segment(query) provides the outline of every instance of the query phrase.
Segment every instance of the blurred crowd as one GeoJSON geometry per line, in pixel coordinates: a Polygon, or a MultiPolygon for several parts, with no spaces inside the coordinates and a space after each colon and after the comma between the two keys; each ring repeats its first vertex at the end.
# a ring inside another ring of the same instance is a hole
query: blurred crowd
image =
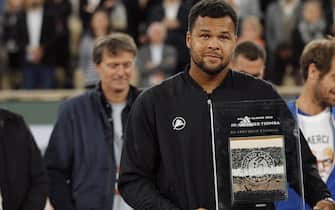
{"type": "MultiPolygon", "coordinates": [[[[132,82],[142,88],[147,88],[174,74],[183,70],[189,61],[189,54],[185,44],[185,34],[187,30],[187,18],[189,10],[197,0],[0,0],[0,63],[1,89],[67,89],[93,86],[98,81],[92,56],[94,41],[99,37],[117,31],[126,32],[135,39],[139,47],[139,52],[137,58],[137,73],[132,82]]],[[[239,42],[249,40],[266,49],[267,57],[265,72],[265,79],[278,86],[286,84],[285,79],[289,78],[293,85],[302,85],[302,79],[299,69],[299,57],[304,46],[313,39],[335,34],[335,0],[227,0],[236,10],[240,19],[238,38],[239,42]]]]}

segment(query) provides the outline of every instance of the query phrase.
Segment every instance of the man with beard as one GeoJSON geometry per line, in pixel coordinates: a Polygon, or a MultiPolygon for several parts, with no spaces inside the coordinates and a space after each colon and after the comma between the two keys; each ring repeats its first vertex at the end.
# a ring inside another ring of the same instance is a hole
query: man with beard
{"type": "MultiPolygon", "coordinates": [[[[191,59],[190,66],[184,71],[147,90],[137,98],[130,113],[125,134],[125,141],[121,161],[120,178],[118,186],[121,194],[128,204],[135,209],[158,210],[196,209],[251,210],[264,210],[275,209],[272,202],[259,206],[252,201],[245,206],[241,207],[232,206],[230,189],[228,153],[227,148],[228,136],[223,136],[227,131],[225,119],[216,118],[219,113],[217,106],[223,103],[264,100],[281,100],[288,114],[291,115],[284,102],[270,84],[250,76],[232,71],[229,67],[232,52],[236,43],[237,16],[234,10],[223,0],[202,0],[193,6],[189,15],[188,31],[186,35],[186,44],[190,51],[191,59]],[[216,150],[225,157],[222,162],[217,160],[216,150]],[[217,173],[219,168],[224,173],[217,173]]],[[[324,199],[330,196],[326,186],[319,177],[315,168],[315,161],[304,139],[301,140],[304,157],[304,178],[308,181],[306,189],[306,199],[311,205],[323,210],[335,209],[334,203],[324,199]]],[[[294,175],[297,170],[294,164],[290,163],[293,155],[291,151],[287,159],[289,173],[294,175]]],[[[298,177],[287,176],[291,184],[297,189],[298,177]]]]}
{"type": "MultiPolygon", "coordinates": [[[[326,183],[333,197],[335,196],[335,182],[334,159],[335,131],[334,129],[335,123],[335,38],[327,38],[312,41],[305,47],[301,57],[300,64],[302,72],[303,78],[305,82],[301,95],[295,100],[289,102],[288,105],[292,113],[296,118],[299,126],[317,160],[317,167],[322,180],[326,183]]],[[[290,202],[279,209],[296,209],[296,205],[298,197],[294,191],[290,190],[291,196],[289,196],[290,202]]]]}

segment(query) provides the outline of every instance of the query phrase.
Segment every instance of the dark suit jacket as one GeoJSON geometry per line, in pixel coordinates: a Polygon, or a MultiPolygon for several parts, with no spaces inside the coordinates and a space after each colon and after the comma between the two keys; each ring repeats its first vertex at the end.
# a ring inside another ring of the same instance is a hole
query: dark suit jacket
{"type": "Polygon", "coordinates": [[[5,12],[3,16],[3,29],[2,27],[3,33],[1,39],[2,43],[5,47],[7,51],[8,61],[8,67],[12,70],[21,69],[20,62],[19,62],[22,57],[23,54],[22,49],[18,49],[18,44],[20,41],[20,37],[18,29],[18,20],[20,16],[22,13],[21,11],[18,11],[14,12],[5,12]],[[14,45],[14,48],[13,46],[9,47],[10,45],[14,45]]]}
{"type": "Polygon", "coordinates": [[[64,68],[68,69],[70,64],[70,38],[70,30],[68,24],[68,22],[72,12],[72,6],[70,0],[64,0],[60,1],[56,0],[50,1],[52,0],[48,1],[47,2],[47,7],[50,14],[51,15],[55,17],[57,39],[55,43],[56,61],[57,66],[61,66],[64,68]]]}
{"type": "Polygon", "coordinates": [[[40,151],[39,150],[27,126],[21,116],[4,110],[0,108],[0,186],[4,210],[42,210],[44,207],[47,195],[47,177],[40,151]]]}
{"type": "Polygon", "coordinates": [[[145,8],[141,8],[139,4],[139,0],[124,0],[122,1],[126,9],[128,16],[127,15],[128,27],[128,34],[129,34],[136,40],[134,41],[138,41],[138,36],[142,33],[144,33],[143,29],[140,26],[144,24],[147,20],[147,16],[149,15],[149,11],[155,6],[161,3],[161,0],[149,0],[145,8]]]}
{"type": "MultiPolygon", "coordinates": [[[[54,16],[52,16],[46,8],[44,8],[43,15],[42,26],[41,30],[40,45],[43,49],[44,50],[44,54],[41,61],[41,64],[51,65],[55,65],[56,61],[55,46],[57,36],[56,31],[56,25],[54,16]]],[[[20,17],[18,21],[19,40],[19,45],[20,49],[25,50],[29,43],[29,38],[27,22],[27,12],[23,12],[20,17]]],[[[23,57],[23,61],[25,60],[23,57]]]]}

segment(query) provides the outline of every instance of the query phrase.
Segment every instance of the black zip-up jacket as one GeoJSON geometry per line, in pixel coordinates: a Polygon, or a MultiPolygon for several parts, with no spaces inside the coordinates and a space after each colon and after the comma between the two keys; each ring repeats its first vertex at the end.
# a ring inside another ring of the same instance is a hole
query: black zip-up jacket
{"type": "Polygon", "coordinates": [[[48,189],[47,175],[40,152],[30,131],[23,119],[20,115],[10,112],[6,110],[0,109],[0,188],[2,199],[3,210],[43,210],[45,205],[48,189]]]}
{"type": "MultiPolygon", "coordinates": [[[[228,74],[221,84],[209,95],[192,79],[187,71],[180,73],[143,93],[135,103],[129,117],[121,162],[120,178],[118,187],[125,200],[135,209],[146,210],[172,210],[182,209],[186,210],[200,208],[215,209],[215,191],[213,162],[211,121],[214,124],[214,137],[222,135],[215,111],[213,121],[211,120],[209,103],[215,108],[219,103],[226,102],[260,100],[279,100],[286,104],[270,84],[246,75],[229,70],[228,74]]],[[[312,205],[323,198],[330,195],[327,188],[318,175],[315,165],[315,159],[302,137],[301,145],[303,157],[303,164],[305,183],[306,200],[312,205]]],[[[219,180],[219,209],[227,210],[234,209],[275,209],[272,203],[263,208],[255,208],[255,206],[241,207],[231,207],[230,183],[229,174],[228,152],[223,152],[224,161],[216,164],[224,174],[219,180]]],[[[295,150],[287,145],[287,173],[289,182],[298,190],[297,166],[292,163],[291,159],[295,150]]],[[[214,139],[218,145],[226,149],[228,137],[214,139]]]]}
{"type": "MultiPolygon", "coordinates": [[[[114,192],[116,168],[113,146],[113,122],[111,118],[111,108],[106,108],[108,105],[99,85],[97,87],[82,94],[68,100],[62,104],[59,110],[58,118],[52,133],[45,155],[45,160],[50,182],[50,198],[51,202],[56,209],[64,210],[87,209],[91,210],[96,209],[112,208],[114,192]]],[[[131,107],[139,92],[135,87],[131,87],[128,94],[127,103],[121,114],[123,128],[125,127],[131,107]]]]}

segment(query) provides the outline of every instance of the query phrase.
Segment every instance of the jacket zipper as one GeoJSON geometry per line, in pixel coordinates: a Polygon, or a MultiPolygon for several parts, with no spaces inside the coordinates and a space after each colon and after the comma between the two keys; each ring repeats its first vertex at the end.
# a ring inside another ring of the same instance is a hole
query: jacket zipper
{"type": "Polygon", "coordinates": [[[211,137],[212,151],[213,169],[214,182],[215,192],[215,209],[218,210],[219,210],[218,199],[218,192],[217,179],[218,181],[217,174],[216,159],[215,142],[214,133],[214,129],[213,106],[212,101],[209,97],[207,101],[207,102],[209,106],[210,119],[211,131],[211,137]]]}

